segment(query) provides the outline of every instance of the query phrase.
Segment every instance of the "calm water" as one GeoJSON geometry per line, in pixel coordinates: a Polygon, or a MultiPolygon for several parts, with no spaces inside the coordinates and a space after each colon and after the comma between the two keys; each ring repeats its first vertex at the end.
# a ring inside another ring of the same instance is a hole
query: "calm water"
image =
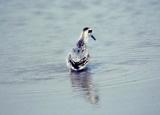
{"type": "Polygon", "coordinates": [[[160,0],[105,0],[69,0],[67,1],[61,0],[0,0],[0,115],[156,115],[160,114],[160,28],[160,0]],[[71,73],[66,69],[65,58],[68,52],[74,45],[77,40],[82,29],[85,25],[93,28],[95,37],[98,38],[96,42],[89,40],[89,47],[91,55],[91,60],[87,70],[77,73],[71,73]]]}

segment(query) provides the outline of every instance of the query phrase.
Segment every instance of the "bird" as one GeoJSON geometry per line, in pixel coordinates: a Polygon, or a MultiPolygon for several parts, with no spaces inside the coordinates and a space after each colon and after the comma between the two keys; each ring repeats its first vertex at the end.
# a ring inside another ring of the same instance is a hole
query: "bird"
{"type": "Polygon", "coordinates": [[[72,48],[72,50],[68,53],[66,61],[67,65],[67,66],[69,69],[70,70],[75,71],[79,71],[85,69],[90,59],[90,55],[88,50],[87,45],[89,38],[93,38],[91,39],[95,40],[97,39],[93,36],[92,32],[93,34],[93,30],[89,27],[84,27],[80,35],[79,39],[74,48],[72,48]]]}

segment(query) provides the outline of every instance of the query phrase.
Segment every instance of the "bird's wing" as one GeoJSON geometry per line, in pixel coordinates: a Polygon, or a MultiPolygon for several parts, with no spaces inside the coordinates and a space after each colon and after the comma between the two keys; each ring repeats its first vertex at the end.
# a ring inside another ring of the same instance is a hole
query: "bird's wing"
{"type": "Polygon", "coordinates": [[[79,62],[83,59],[88,58],[88,56],[89,54],[87,49],[80,48],[82,49],[78,48],[73,48],[70,54],[71,55],[71,59],[75,62],[79,62]]]}
{"type": "Polygon", "coordinates": [[[88,62],[89,60],[89,56],[90,58],[89,54],[85,54],[87,55],[82,57],[84,58],[80,58],[77,56],[78,57],[73,57],[73,54],[75,53],[71,53],[70,55],[69,53],[68,62],[76,69],[77,69],[85,67],[85,66],[88,62]],[[71,56],[71,54],[72,54],[72,55],[71,56]],[[78,61],[77,62],[77,60],[78,60],[78,61]]]}

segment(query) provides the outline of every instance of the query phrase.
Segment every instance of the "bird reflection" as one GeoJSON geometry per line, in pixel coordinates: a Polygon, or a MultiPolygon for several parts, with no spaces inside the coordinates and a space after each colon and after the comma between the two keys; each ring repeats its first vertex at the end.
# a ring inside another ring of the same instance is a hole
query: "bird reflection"
{"type": "Polygon", "coordinates": [[[99,100],[99,96],[97,95],[97,91],[93,83],[91,78],[91,74],[88,69],[86,69],[80,72],[73,72],[73,70],[70,74],[70,75],[72,86],[73,87],[75,91],[80,91],[80,93],[82,93],[85,98],[92,104],[97,104],[99,100]]]}

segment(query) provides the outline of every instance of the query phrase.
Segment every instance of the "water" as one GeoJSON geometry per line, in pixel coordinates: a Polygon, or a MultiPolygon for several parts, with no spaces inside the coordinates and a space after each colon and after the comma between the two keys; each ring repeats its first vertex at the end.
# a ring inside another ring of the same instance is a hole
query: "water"
{"type": "Polygon", "coordinates": [[[112,0],[114,1],[98,0],[70,0],[66,1],[60,0],[29,0],[25,1],[19,0],[0,0],[0,115],[65,115],[108,115],[152,115],[156,115],[160,114],[160,71],[159,73],[160,65],[160,1],[156,0],[112,0]],[[91,60],[87,70],[77,73],[71,73],[66,69],[65,58],[68,52],[74,45],[78,38],[83,27],[90,26],[94,30],[94,34],[98,41],[89,40],[89,47],[91,55],[91,60]]]}

